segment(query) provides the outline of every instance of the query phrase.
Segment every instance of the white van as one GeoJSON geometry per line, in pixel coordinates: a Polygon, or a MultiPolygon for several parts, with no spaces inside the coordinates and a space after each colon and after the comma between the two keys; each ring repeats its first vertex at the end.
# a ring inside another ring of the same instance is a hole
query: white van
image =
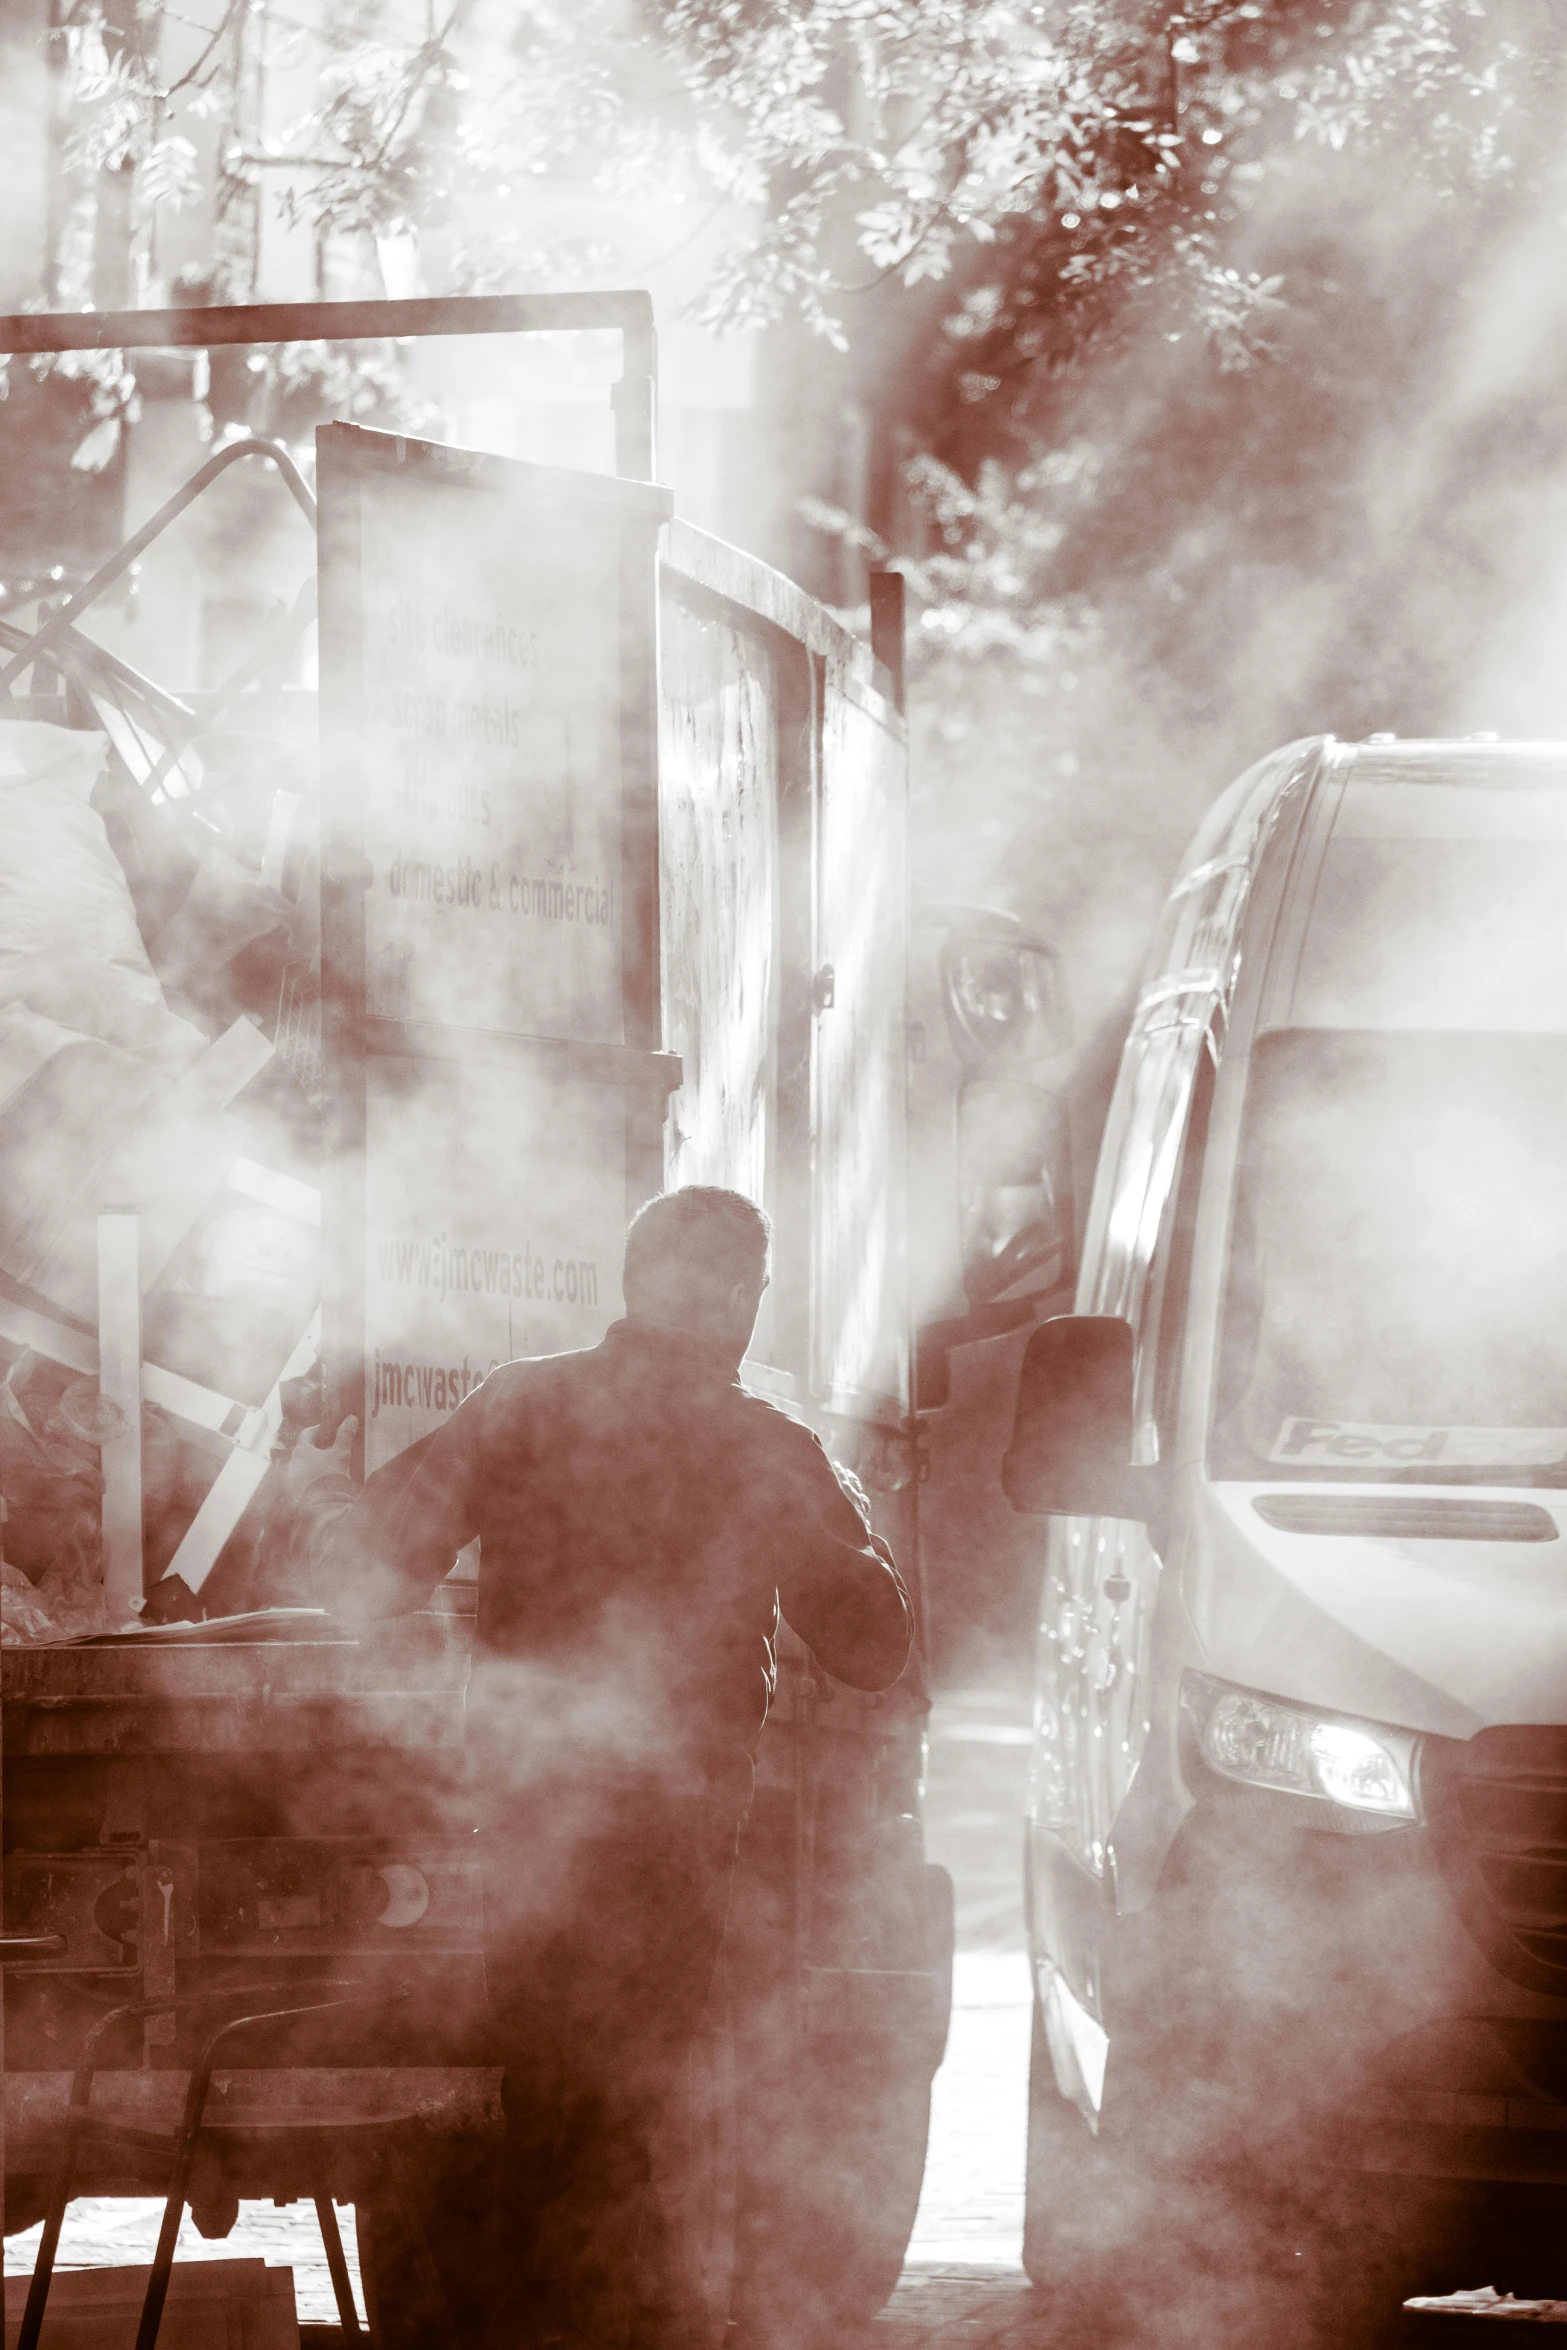
{"type": "MultiPolygon", "coordinates": [[[[1109,2177],[1171,2180],[1227,2159],[1258,2178],[1295,2173],[1478,2184],[1498,2210],[1567,2183],[1567,1031],[1567,745],[1301,741],[1251,769],[1210,811],[1170,896],[1130,1029],[1098,1166],[1073,1315],[1040,1326],[1025,1358],[1006,1484],[1016,1507],[1045,1514],[1026,1880],[1036,1999],[1025,2263],[1038,2282],[1151,2207],[1107,2196],[1109,2177]]],[[[1567,2295],[1567,2247],[1545,2289],[1567,2295]]]]}

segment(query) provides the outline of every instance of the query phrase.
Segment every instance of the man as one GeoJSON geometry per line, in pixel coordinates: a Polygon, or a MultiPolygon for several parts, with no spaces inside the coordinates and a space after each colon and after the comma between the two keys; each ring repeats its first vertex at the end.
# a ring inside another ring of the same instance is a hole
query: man
{"type": "MultiPolygon", "coordinates": [[[[717,1957],[754,1751],[772,1693],[778,1609],[836,1679],[873,1691],[896,1681],[910,1653],[911,1612],[894,1564],[812,1433],[741,1387],[738,1375],[768,1278],[769,1223],[741,1194],[695,1186],[652,1200],[631,1223],[624,1262],[625,1316],[594,1349],[500,1366],[441,1428],[372,1476],[356,1500],[346,1477],[346,1433],[329,1451],[304,1438],[289,1472],[321,1602],[349,1618],[420,1607],[468,1542],[481,1540],[476,1641],[467,1724],[481,1792],[487,1988],[505,2053],[512,2252],[539,2331],[595,2344],[625,2337],[652,2138],[698,2028],[717,1957]]],[[[648,2277],[644,2258],[642,2339],[679,2328],[667,2277],[648,2277]]]]}

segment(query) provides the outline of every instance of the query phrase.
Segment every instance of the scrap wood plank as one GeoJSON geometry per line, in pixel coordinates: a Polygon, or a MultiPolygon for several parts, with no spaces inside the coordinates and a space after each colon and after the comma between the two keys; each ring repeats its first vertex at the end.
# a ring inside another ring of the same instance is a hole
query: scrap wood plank
{"type": "MultiPolygon", "coordinates": [[[[261,1421],[266,1406],[250,1407],[164,1367],[143,1363],[141,1387],[143,1399],[204,1430],[238,1441],[247,1434],[247,1423],[261,1421]]],[[[99,1348],[96,1338],[82,1329],[0,1296],[0,1339],[31,1350],[53,1362],[95,1379],[99,1374],[99,1348]]]]}
{"type": "MultiPolygon", "coordinates": [[[[196,2260],[175,2263],[159,2337],[160,2350],[265,2350],[297,2350],[299,2335],[292,2268],[271,2266],[261,2259],[196,2260]]],[[[143,2265],[58,2271],[51,2284],[43,2334],[44,2350],[132,2350],[151,2269],[143,2265]]],[[[18,2338],[30,2278],[20,2274],[4,2279],[5,2349],[10,2350],[18,2338]]]]}
{"type": "Polygon", "coordinates": [[[168,1577],[180,1576],[191,1593],[200,1592],[223,1548],[253,1500],[270,1466],[272,1448],[282,1422],[281,1392],[285,1383],[301,1377],[315,1360],[320,1346],[321,1315],[318,1308],[279,1374],[264,1404],[253,1414],[196,1513],[166,1569],[168,1577]]]}

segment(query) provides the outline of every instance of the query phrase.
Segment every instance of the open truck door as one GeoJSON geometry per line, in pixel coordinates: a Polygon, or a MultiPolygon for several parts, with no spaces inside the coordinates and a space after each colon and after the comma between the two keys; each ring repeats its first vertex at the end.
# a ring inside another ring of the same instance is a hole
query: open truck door
{"type": "MultiPolygon", "coordinates": [[[[897,668],[767,566],[676,521],[665,534],[660,574],[660,828],[665,1036],[682,1061],[667,1128],[668,1181],[731,1184],[763,1202],[774,1222],[774,1273],[743,1378],[813,1424],[835,1458],[857,1477],[912,1584],[919,1579],[919,1428],[911,1413],[912,1329],[908,1274],[908,1111],[905,1030],[907,742],[897,668]]],[[[801,2331],[875,2311],[893,2287],[913,2225],[924,2165],[931,2079],[946,2043],[952,1947],[951,1883],[925,1862],[919,1814],[927,1701],[920,1669],[878,1699],[834,1685],[786,1632],[732,1910],[728,1954],[741,2111],[738,2310],[761,2325],[784,2309],[801,2331]]]]}

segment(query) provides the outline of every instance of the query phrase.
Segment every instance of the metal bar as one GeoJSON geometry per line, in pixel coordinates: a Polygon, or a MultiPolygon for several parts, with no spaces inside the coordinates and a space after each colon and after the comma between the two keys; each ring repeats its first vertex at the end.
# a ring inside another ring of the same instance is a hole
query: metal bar
{"type": "Polygon", "coordinates": [[[157,2242],[136,2337],[136,2350],[155,2350],[170,2279],[194,2153],[194,2130],[183,2134],[175,2158],[174,2171],[161,2220],[157,2242]]]}
{"type": "Polygon", "coordinates": [[[642,289],[511,296],[462,296],[395,300],[242,305],[151,310],[30,313],[0,316],[0,354],[32,354],[84,349],[140,349],[372,339],[393,340],[473,335],[617,328],[626,339],[627,363],[650,355],[654,328],[651,296],[642,289]]]}
{"type": "MultiPolygon", "coordinates": [[[[235,2109],[278,2124],[328,2116],[347,2127],[386,2121],[389,2114],[417,2114],[420,2135],[497,2142],[505,2131],[500,2102],[501,2068],[488,2066],[326,2067],[300,2064],[249,2070],[241,2059],[239,2066],[221,2065],[216,2074],[218,2103],[212,2121],[235,2109]]],[[[13,2168],[53,2175],[70,2102],[71,2073],[18,2071],[11,2074],[13,2168]]],[[[184,2064],[165,2069],[113,2071],[102,2093],[94,2089],[93,2125],[120,2117],[171,2144],[188,2083],[184,2064]]],[[[172,2012],[173,1994],[149,2001],[140,2018],[172,2012]]],[[[251,1997],[278,1996],[282,1987],[275,1981],[267,1993],[252,1985],[251,1997]]],[[[389,1952],[381,1954],[384,1967],[401,1963],[389,1952]]],[[[337,1953],[319,1963],[341,1963],[345,1954],[337,1953]]]]}
{"type": "Polygon", "coordinates": [[[7,693],[12,679],[72,628],[77,617],[135,562],[144,549],[226,470],[245,456],[261,455],[274,464],[313,530],[315,522],[315,501],[296,465],[282,445],[257,439],[235,441],[214,455],[27,640],[27,644],[0,671],[0,693],[7,693]]]}
{"type": "Polygon", "coordinates": [[[80,2144],[87,2122],[99,2047],[114,2027],[126,2018],[148,2011],[149,2002],[112,2010],[89,2030],[82,2044],[71,2081],[61,2158],[52,2182],[45,2222],[30,2284],[18,2340],[18,2350],[37,2350],[80,2144]]]}
{"type": "Polygon", "coordinates": [[[672,1082],[659,1091],[648,1085],[628,1088],[625,1110],[625,1211],[628,1222],[664,1184],[666,1102],[680,1080],[680,1060],[660,1053],[663,1037],[659,830],[658,543],[662,523],[627,518],[620,537],[619,621],[620,625],[619,706],[621,789],[621,999],[624,1043],[653,1059],[673,1061],[672,1082]]]}
{"type": "Polygon", "coordinates": [[[159,349],[316,341],[387,340],[611,329],[622,336],[622,375],[613,392],[617,470],[626,478],[655,478],[656,343],[651,296],[642,289],[513,296],[473,296],[386,301],[251,305],[154,311],[47,313],[0,316],[0,353],[33,354],[83,349],[159,349]]]}
{"type": "Polygon", "coordinates": [[[251,655],[203,699],[202,717],[209,728],[215,717],[291,645],[316,618],[317,580],[313,570],[302,584],[291,609],[274,620],[251,655]]]}
{"type": "Polygon", "coordinates": [[[612,387],[611,398],[615,426],[616,470],[622,477],[650,481],[656,480],[656,385],[652,349],[652,330],[649,326],[649,356],[645,372],[632,373],[628,356],[622,378],[612,387]]]}
{"type": "MultiPolygon", "coordinates": [[[[220,712],[287,650],[290,644],[315,620],[316,580],[313,569],[305,578],[291,608],[274,619],[263,632],[261,640],[246,659],[203,698],[202,720],[205,728],[210,728],[220,712]]],[[[158,790],[180,762],[194,728],[188,731],[184,741],[173,734],[141,783],[149,793],[158,790]]]]}
{"type": "MultiPolygon", "coordinates": [[[[180,699],[144,676],[124,659],[74,632],[71,650],[89,676],[89,690],[106,691],[105,679],[122,690],[128,688],[144,699],[166,724],[182,726],[188,731],[196,724],[196,713],[180,699]]],[[[32,650],[33,634],[8,620],[0,620],[0,648],[32,650]]]]}
{"type": "Polygon", "coordinates": [[[892,683],[892,699],[901,713],[906,709],[905,671],[906,624],[905,617],[905,581],[901,572],[885,569],[871,570],[869,581],[869,602],[873,658],[887,671],[892,683]]]}
{"type": "Polygon", "coordinates": [[[64,2151],[51,2190],[42,2233],[19,2332],[17,2350],[37,2350],[75,2168],[82,2125],[73,2113],[67,2120],[64,2151]]]}
{"type": "Polygon", "coordinates": [[[313,2199],[345,2342],[363,2339],[334,2205],[330,2193],[313,2199]]]}
{"type": "MultiPolygon", "coordinates": [[[[283,2021],[301,2015],[322,2012],[322,2003],[242,2016],[224,2023],[210,2037],[193,2068],[182,2123],[175,2149],[165,2206],[136,2338],[135,2350],[155,2350],[170,2280],[175,2250],[218,2046],[225,2038],[253,2023],[283,2021]]],[[[334,2007],[355,2004],[348,2000],[326,2003],[334,2007]]]]}

